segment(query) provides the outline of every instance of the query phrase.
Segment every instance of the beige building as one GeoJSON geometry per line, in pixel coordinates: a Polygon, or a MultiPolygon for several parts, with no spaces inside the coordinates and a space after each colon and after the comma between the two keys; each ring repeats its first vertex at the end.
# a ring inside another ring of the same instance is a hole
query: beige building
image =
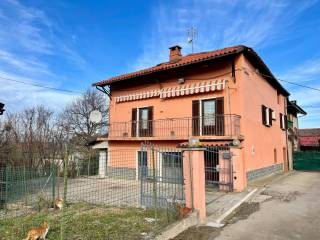
{"type": "Polygon", "coordinates": [[[287,110],[288,118],[286,123],[284,123],[288,125],[288,160],[289,165],[288,167],[291,171],[293,168],[293,152],[297,151],[299,150],[298,133],[299,126],[298,121],[298,115],[303,116],[307,114],[301,107],[297,105],[297,104],[295,100],[293,101],[288,101],[287,106],[287,110]]]}

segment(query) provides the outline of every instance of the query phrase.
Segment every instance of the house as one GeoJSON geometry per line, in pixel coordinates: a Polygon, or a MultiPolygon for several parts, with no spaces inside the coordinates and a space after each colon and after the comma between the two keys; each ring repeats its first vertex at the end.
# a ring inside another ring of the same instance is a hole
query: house
{"type": "Polygon", "coordinates": [[[288,165],[288,169],[292,170],[293,168],[293,153],[300,150],[299,148],[298,139],[298,131],[299,127],[298,120],[298,116],[303,116],[307,114],[297,103],[294,99],[294,101],[289,101],[288,99],[287,104],[287,112],[288,116],[287,123],[288,133],[288,165]]]}
{"type": "Polygon", "coordinates": [[[308,129],[299,129],[298,134],[299,143],[301,151],[306,151],[313,150],[320,151],[320,128],[310,128],[308,129]]]}
{"type": "MultiPolygon", "coordinates": [[[[232,176],[235,190],[240,191],[246,187],[248,182],[276,171],[282,171],[284,166],[288,165],[287,153],[286,108],[286,102],[289,94],[276,79],[263,61],[252,48],[240,45],[212,51],[182,55],[182,50],[180,46],[174,46],[169,49],[168,61],[146,69],[110,78],[93,84],[94,86],[110,95],[109,110],[109,134],[107,138],[109,151],[107,163],[108,167],[126,169],[138,177],[138,173],[132,170],[143,165],[147,166],[149,160],[141,150],[140,146],[142,142],[147,141],[162,147],[172,149],[180,146],[184,143],[196,140],[202,146],[210,151],[211,147],[228,146],[237,149],[233,163],[234,172],[232,176]],[[128,150],[127,157],[131,159],[124,164],[118,165],[113,162],[112,152],[128,150]]],[[[220,181],[216,174],[219,170],[219,160],[209,161],[210,154],[205,154],[206,184],[211,182],[220,181]]],[[[171,162],[164,158],[160,167],[165,168],[172,167],[171,162]]],[[[182,167],[181,162],[175,162],[175,166],[182,167]]],[[[170,175],[174,175],[177,171],[172,171],[170,175]]]]}

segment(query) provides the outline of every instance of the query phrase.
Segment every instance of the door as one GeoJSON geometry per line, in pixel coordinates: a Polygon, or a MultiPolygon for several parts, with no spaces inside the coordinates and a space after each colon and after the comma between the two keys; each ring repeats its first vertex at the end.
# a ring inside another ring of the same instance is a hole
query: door
{"type": "Polygon", "coordinates": [[[202,122],[201,120],[202,126],[202,135],[214,135],[223,136],[224,134],[224,99],[222,98],[217,98],[215,99],[202,100],[201,103],[201,110],[202,122]]]}
{"type": "Polygon", "coordinates": [[[138,177],[139,179],[144,178],[146,178],[148,174],[148,166],[147,151],[138,151],[138,177]]]}
{"type": "Polygon", "coordinates": [[[138,111],[139,112],[138,117],[138,129],[139,137],[151,137],[153,133],[153,107],[147,107],[143,108],[139,108],[138,111]]]}

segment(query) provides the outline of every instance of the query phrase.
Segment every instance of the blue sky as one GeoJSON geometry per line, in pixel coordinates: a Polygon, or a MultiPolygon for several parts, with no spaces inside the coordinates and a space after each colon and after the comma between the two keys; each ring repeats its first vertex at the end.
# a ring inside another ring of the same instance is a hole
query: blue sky
{"type": "MultiPolygon", "coordinates": [[[[240,44],[248,45],[256,50],[277,77],[314,87],[320,88],[320,13],[320,1],[312,0],[299,1],[247,0],[223,0],[131,1],[90,1],[80,0],[74,1],[20,0],[0,0],[0,77],[11,78],[31,82],[38,82],[48,86],[83,91],[94,82],[119,74],[154,65],[168,60],[168,47],[177,44],[183,46],[183,54],[191,53],[191,49],[186,42],[186,29],[194,25],[197,29],[195,44],[195,51],[205,51],[240,44]]],[[[58,111],[78,94],[59,92],[16,83],[0,79],[0,101],[6,103],[8,111],[14,111],[41,103],[49,106],[58,111]]],[[[320,92],[294,86],[282,83],[292,94],[291,99],[295,99],[309,114],[300,120],[301,127],[320,127],[320,92]]]]}

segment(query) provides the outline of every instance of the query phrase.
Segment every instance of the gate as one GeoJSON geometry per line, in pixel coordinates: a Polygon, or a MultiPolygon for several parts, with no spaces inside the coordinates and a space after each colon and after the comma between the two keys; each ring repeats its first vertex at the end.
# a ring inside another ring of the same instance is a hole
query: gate
{"type": "Polygon", "coordinates": [[[293,157],[293,168],[296,170],[318,171],[320,171],[320,152],[316,151],[301,151],[299,152],[294,152],[293,157]]]}
{"type": "Polygon", "coordinates": [[[230,148],[226,146],[211,146],[206,148],[204,155],[205,165],[205,180],[207,188],[217,188],[224,191],[232,191],[233,187],[233,174],[232,161],[231,157],[230,148]]]}
{"type": "Polygon", "coordinates": [[[145,166],[139,166],[139,172],[144,172],[145,174],[141,174],[140,181],[141,186],[140,201],[141,205],[147,207],[165,208],[173,204],[184,204],[183,173],[183,164],[182,153],[180,149],[172,148],[162,148],[152,145],[143,144],[141,147],[141,151],[145,157],[145,166]]]}

